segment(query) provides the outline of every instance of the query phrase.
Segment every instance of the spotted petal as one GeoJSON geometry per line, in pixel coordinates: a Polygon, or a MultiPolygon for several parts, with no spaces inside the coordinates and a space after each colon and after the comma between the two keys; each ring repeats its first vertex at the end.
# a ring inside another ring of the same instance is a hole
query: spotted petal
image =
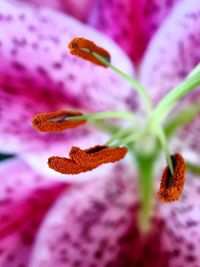
{"type": "Polygon", "coordinates": [[[199,213],[200,207],[199,201],[200,191],[200,182],[199,177],[192,175],[187,174],[187,175],[185,188],[180,200],[169,205],[162,205],[159,212],[165,223],[163,234],[162,241],[164,248],[164,253],[168,262],[168,266],[178,267],[181,266],[186,266],[191,267],[198,266],[200,261],[199,249],[200,235],[199,213]]]}
{"type": "MultiPolygon", "coordinates": [[[[57,135],[39,135],[31,126],[31,118],[37,113],[52,111],[64,108],[84,109],[88,112],[106,109],[109,110],[118,108],[121,109],[133,108],[135,101],[132,95],[132,91],[127,84],[114,74],[110,70],[94,66],[90,63],[74,57],[68,54],[67,47],[67,42],[75,35],[82,35],[97,41],[106,46],[113,56],[113,61],[118,63],[123,69],[131,72],[132,68],[129,61],[124,55],[122,51],[105,37],[71,18],[47,9],[35,9],[13,4],[2,0],[0,8],[1,14],[0,19],[3,26],[0,30],[1,35],[0,48],[1,63],[0,68],[0,81],[1,87],[0,92],[1,112],[0,143],[2,152],[16,153],[20,150],[44,150],[53,144],[57,146],[59,142],[64,148],[64,144],[69,143],[68,135],[63,134],[57,135]]],[[[74,137],[75,129],[72,133],[74,137]]]]}
{"type": "Polygon", "coordinates": [[[132,226],[131,223],[134,218],[137,207],[134,203],[136,188],[133,187],[133,180],[127,179],[123,168],[119,167],[113,174],[106,177],[100,177],[93,182],[84,186],[71,190],[68,195],[64,194],[55,205],[44,223],[37,240],[37,245],[32,257],[31,267],[43,265],[50,267],[55,266],[93,266],[112,266],[118,253],[122,257],[121,261],[127,260],[131,260],[128,252],[126,248],[127,244],[131,243],[131,238],[126,237],[127,228],[132,226]],[[118,242],[124,242],[124,251],[120,252],[118,248],[118,242]],[[52,232],[51,236],[46,234],[52,232]],[[118,176],[115,175],[118,171],[118,176]]]}
{"type": "Polygon", "coordinates": [[[48,180],[39,175],[37,175],[25,164],[21,161],[16,159],[4,161],[0,166],[0,180],[1,184],[0,191],[0,260],[0,266],[10,267],[23,266],[28,266],[29,259],[34,242],[34,237],[44,215],[55,199],[63,190],[66,186],[48,180]]]}
{"type": "MultiPolygon", "coordinates": [[[[145,84],[155,103],[156,103],[171,89],[176,85],[181,82],[193,67],[200,62],[200,52],[199,48],[200,40],[199,34],[200,28],[200,18],[199,14],[200,10],[200,1],[195,0],[190,2],[184,1],[177,6],[152,40],[146,53],[141,73],[141,79],[144,85],[145,84]]],[[[185,153],[188,148],[194,152],[195,151],[199,154],[200,149],[199,142],[199,118],[198,118],[180,133],[179,140],[185,140],[180,144],[185,153]]],[[[199,100],[200,94],[199,88],[187,95],[185,102],[187,104],[199,100]]],[[[198,161],[199,163],[199,157],[197,154],[198,161]]]]}
{"type": "MultiPolygon", "coordinates": [[[[70,55],[67,47],[67,43],[76,36],[83,36],[101,45],[111,52],[113,60],[113,64],[119,66],[125,71],[132,73],[132,67],[130,62],[122,51],[107,38],[103,35],[70,17],[52,10],[43,8],[36,9],[15,5],[3,0],[0,7],[1,14],[0,18],[2,26],[0,30],[1,35],[0,50],[1,61],[0,72],[0,85],[6,90],[11,88],[17,92],[31,96],[33,94],[43,99],[49,92],[55,92],[57,94],[72,100],[83,107],[89,110],[108,109],[113,109],[117,107],[120,109],[127,108],[130,101],[132,92],[128,84],[110,70],[99,67],[70,55]]],[[[134,99],[131,103],[134,104],[134,99]]]]}
{"type": "Polygon", "coordinates": [[[42,266],[42,264],[49,267],[57,266],[61,267],[68,266],[89,266],[104,267],[113,266],[118,267],[127,266],[138,266],[142,259],[140,255],[145,255],[144,261],[148,262],[150,266],[161,267],[163,257],[159,258],[150,256],[157,254],[161,247],[159,242],[160,238],[161,228],[157,228],[154,233],[143,246],[136,223],[138,206],[137,197],[137,186],[133,176],[134,174],[128,166],[117,166],[112,174],[105,177],[100,177],[93,182],[84,186],[71,190],[68,195],[64,194],[55,205],[45,220],[37,239],[37,244],[34,251],[30,267],[42,266]],[[149,243],[153,244],[153,239],[156,245],[152,247],[149,243]],[[48,235],[49,231],[53,234],[48,235]]]}
{"type": "Polygon", "coordinates": [[[170,12],[173,6],[182,0],[170,0],[172,1],[164,0],[161,1],[157,0],[147,0],[143,1],[133,0],[115,0],[111,1],[103,0],[98,0],[96,6],[96,12],[93,12],[90,23],[113,38],[134,60],[136,63],[140,60],[148,43],[150,39],[170,12]]]}
{"type": "Polygon", "coordinates": [[[127,167],[123,168],[118,166],[112,174],[106,177],[102,177],[89,184],[72,189],[67,195],[63,194],[49,213],[42,226],[36,241],[36,245],[32,258],[30,267],[35,267],[44,265],[50,267],[57,266],[62,267],[87,266],[106,267],[111,266],[120,267],[124,266],[129,267],[137,266],[152,267],[174,266],[172,267],[186,266],[193,267],[198,265],[200,258],[198,249],[199,245],[200,232],[199,219],[199,194],[200,182],[193,177],[188,178],[186,188],[180,201],[169,205],[159,204],[155,212],[155,215],[150,233],[145,237],[140,235],[137,225],[137,213],[138,209],[137,194],[138,189],[133,175],[127,167]]]}

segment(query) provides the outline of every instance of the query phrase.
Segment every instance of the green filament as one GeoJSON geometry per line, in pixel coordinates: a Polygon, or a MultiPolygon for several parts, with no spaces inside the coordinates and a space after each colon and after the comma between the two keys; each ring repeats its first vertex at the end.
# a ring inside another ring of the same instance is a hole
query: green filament
{"type": "Polygon", "coordinates": [[[152,125],[159,124],[163,118],[167,115],[172,108],[176,102],[176,101],[180,99],[192,90],[196,88],[196,87],[200,85],[200,71],[196,72],[194,73],[196,74],[190,75],[182,83],[177,86],[172,90],[163,98],[155,109],[152,113],[152,119],[151,117],[152,123],[152,125]]]}
{"type": "Polygon", "coordinates": [[[106,112],[102,112],[90,114],[87,115],[73,116],[65,118],[65,120],[84,120],[86,119],[90,121],[101,120],[105,119],[118,118],[126,119],[135,121],[136,122],[138,121],[136,117],[132,113],[128,112],[112,111],[108,111],[106,112]]]}
{"type": "Polygon", "coordinates": [[[130,76],[108,62],[107,59],[100,55],[95,52],[92,52],[93,55],[101,62],[112,69],[115,72],[122,77],[131,84],[136,91],[138,91],[138,92],[144,100],[145,104],[146,104],[147,110],[149,113],[152,109],[152,105],[150,97],[147,92],[141,84],[130,76]]]}
{"type": "Polygon", "coordinates": [[[160,127],[157,132],[157,135],[159,139],[163,149],[165,153],[167,163],[169,167],[170,171],[172,175],[174,174],[174,170],[171,157],[169,148],[167,142],[163,129],[160,127]]]}
{"type": "Polygon", "coordinates": [[[107,145],[107,146],[112,144],[113,143],[117,140],[119,140],[125,136],[129,134],[129,133],[134,131],[134,128],[132,127],[128,127],[130,128],[122,129],[118,131],[114,134],[112,136],[105,145],[107,145]]]}

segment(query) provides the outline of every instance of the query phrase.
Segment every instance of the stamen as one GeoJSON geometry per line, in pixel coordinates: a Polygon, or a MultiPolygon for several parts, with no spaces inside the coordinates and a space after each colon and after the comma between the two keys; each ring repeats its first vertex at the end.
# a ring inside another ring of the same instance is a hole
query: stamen
{"type": "Polygon", "coordinates": [[[105,58],[107,62],[110,62],[110,54],[104,49],[98,46],[93,42],[84,38],[80,38],[76,37],[70,42],[68,46],[72,55],[75,55],[91,62],[98,65],[105,67],[107,67],[107,65],[97,59],[93,54],[94,52],[100,55],[104,58],[105,58]]]}
{"type": "Polygon", "coordinates": [[[171,157],[171,158],[174,170],[174,174],[171,173],[169,166],[166,167],[163,173],[161,181],[160,188],[157,194],[160,200],[164,202],[170,202],[178,200],[182,192],[185,180],[186,165],[184,160],[182,156],[180,154],[176,154],[172,156],[171,157]]]}
{"type": "Polygon", "coordinates": [[[94,166],[96,167],[106,163],[112,163],[120,160],[126,156],[127,150],[125,147],[119,147],[113,148],[106,146],[97,145],[88,149],[82,150],[80,148],[76,147],[72,147],[69,154],[71,159],[75,161],[77,164],[81,165],[94,166]]]}
{"type": "Polygon", "coordinates": [[[35,115],[32,121],[33,126],[38,130],[42,132],[57,132],[62,131],[68,129],[74,128],[78,126],[86,123],[86,121],[85,119],[81,120],[67,120],[67,118],[70,118],[74,116],[78,116],[82,115],[82,113],[73,111],[66,111],[62,110],[64,111],[59,111],[55,112],[40,114],[35,115]]]}

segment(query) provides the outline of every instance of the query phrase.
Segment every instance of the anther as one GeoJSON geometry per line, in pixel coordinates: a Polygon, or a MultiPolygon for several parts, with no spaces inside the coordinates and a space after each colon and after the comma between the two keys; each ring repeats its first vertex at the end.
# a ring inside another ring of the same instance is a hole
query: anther
{"type": "Polygon", "coordinates": [[[84,150],[79,149],[81,148],[76,147],[72,147],[69,154],[70,158],[58,157],[50,157],[48,160],[48,164],[50,168],[54,170],[63,174],[78,174],[84,172],[89,171],[103,164],[108,163],[115,162],[123,158],[127,152],[127,148],[110,148],[105,146],[101,146],[97,145],[97,146],[84,150]]]}
{"type": "Polygon", "coordinates": [[[40,114],[35,115],[32,121],[33,126],[37,129],[42,132],[57,132],[62,131],[68,129],[74,128],[87,122],[85,121],[87,120],[71,120],[73,119],[68,120],[68,118],[75,116],[79,116],[83,114],[82,113],[73,111],[66,111],[62,110],[64,111],[59,111],[55,112],[40,114]]]}
{"type": "Polygon", "coordinates": [[[126,155],[127,151],[128,150],[124,147],[119,147],[113,148],[106,146],[97,145],[88,149],[82,150],[80,148],[76,147],[72,147],[69,153],[70,158],[75,161],[78,165],[93,166],[99,166],[102,164],[109,163],[113,163],[122,159],[126,155]]]}
{"type": "Polygon", "coordinates": [[[157,194],[160,200],[164,202],[170,202],[178,200],[182,192],[184,186],[185,178],[186,166],[185,162],[183,158],[180,154],[176,154],[172,156],[171,157],[174,170],[174,174],[172,175],[168,165],[164,170],[161,181],[160,188],[157,194]]]}
{"type": "Polygon", "coordinates": [[[107,60],[109,63],[110,61],[110,54],[104,49],[98,46],[93,42],[84,38],[79,38],[77,37],[72,40],[71,41],[68,46],[72,55],[75,55],[91,62],[98,65],[105,67],[107,67],[104,63],[100,62],[94,55],[93,53],[95,53],[101,56],[107,60]]]}

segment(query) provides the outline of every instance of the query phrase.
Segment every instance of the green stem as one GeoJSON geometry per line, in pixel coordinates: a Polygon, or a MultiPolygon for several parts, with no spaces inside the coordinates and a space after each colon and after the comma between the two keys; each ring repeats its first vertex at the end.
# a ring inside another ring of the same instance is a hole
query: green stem
{"type": "Polygon", "coordinates": [[[169,167],[171,174],[174,174],[174,170],[170,154],[170,152],[167,142],[163,129],[160,127],[157,132],[157,135],[160,141],[161,145],[162,146],[165,153],[167,163],[169,167]]]}
{"type": "Polygon", "coordinates": [[[86,119],[90,121],[97,120],[107,119],[116,118],[121,118],[131,120],[133,120],[137,122],[137,119],[132,113],[128,112],[112,111],[108,112],[110,111],[106,112],[102,112],[96,113],[86,115],[74,116],[68,117],[64,120],[82,120],[86,119]]]}
{"type": "Polygon", "coordinates": [[[154,197],[153,190],[154,192],[153,185],[154,184],[153,177],[154,179],[153,172],[153,157],[151,158],[152,157],[139,156],[141,157],[137,157],[138,169],[139,174],[140,190],[140,202],[141,204],[139,212],[139,218],[138,216],[139,222],[139,226],[141,230],[141,232],[146,233],[150,230],[152,216],[153,214],[154,201],[154,197]]]}
{"type": "Polygon", "coordinates": [[[149,113],[152,109],[152,106],[151,99],[144,87],[136,80],[132,78],[132,77],[125,73],[121,70],[114,66],[110,63],[107,60],[107,59],[100,55],[95,52],[92,52],[93,55],[101,62],[112,69],[115,72],[129,82],[133,87],[141,96],[144,100],[148,111],[149,113]]]}

